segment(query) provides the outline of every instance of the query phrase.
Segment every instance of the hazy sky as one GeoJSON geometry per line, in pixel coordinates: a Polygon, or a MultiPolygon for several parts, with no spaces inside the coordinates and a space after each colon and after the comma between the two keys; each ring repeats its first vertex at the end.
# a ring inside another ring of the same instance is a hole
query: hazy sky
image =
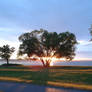
{"type": "Polygon", "coordinates": [[[25,32],[31,31],[35,29],[39,29],[41,28],[46,29],[51,32],[55,31],[59,33],[62,32],[69,30],[71,32],[75,34],[80,44],[77,47],[77,52],[76,50],[77,55],[76,58],[79,58],[92,59],[92,42],[89,42],[89,41],[91,37],[88,29],[92,23],[92,0],[0,0],[0,46],[7,43],[8,44],[12,45],[10,46],[15,46],[17,49],[19,45],[18,38],[18,36],[25,32]]]}

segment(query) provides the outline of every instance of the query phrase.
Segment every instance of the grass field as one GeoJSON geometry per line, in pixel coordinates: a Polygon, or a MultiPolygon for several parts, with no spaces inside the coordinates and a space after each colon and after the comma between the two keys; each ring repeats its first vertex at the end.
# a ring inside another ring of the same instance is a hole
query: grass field
{"type": "Polygon", "coordinates": [[[92,67],[82,66],[78,67],[80,66],[61,66],[57,67],[53,66],[55,67],[46,68],[38,67],[24,66],[20,65],[22,66],[8,66],[10,67],[4,66],[0,66],[0,80],[3,81],[1,80],[6,81],[11,81],[24,82],[37,84],[58,86],[75,88],[83,89],[92,90],[92,67]]]}

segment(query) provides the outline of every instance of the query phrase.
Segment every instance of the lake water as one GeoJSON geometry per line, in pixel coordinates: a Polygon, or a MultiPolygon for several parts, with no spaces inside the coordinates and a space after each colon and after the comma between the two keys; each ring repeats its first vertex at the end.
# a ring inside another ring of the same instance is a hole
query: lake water
{"type": "Polygon", "coordinates": [[[92,91],[81,90],[68,88],[62,88],[58,87],[46,86],[35,85],[23,83],[19,83],[9,82],[0,82],[0,92],[92,92],[92,91]]]}
{"type": "Polygon", "coordinates": [[[73,61],[69,62],[56,62],[53,64],[58,66],[59,65],[72,66],[92,66],[92,61],[73,61]]]}
{"type": "MultiPolygon", "coordinates": [[[[53,65],[58,66],[62,65],[65,66],[92,66],[92,61],[78,61],[64,62],[65,61],[61,62],[57,61],[59,62],[54,62],[53,65]]],[[[14,64],[18,63],[17,64],[30,65],[42,65],[41,62],[33,61],[25,61],[21,60],[23,61],[18,60],[20,61],[16,60],[12,61],[14,60],[10,61],[10,63],[16,63],[14,64]]],[[[0,61],[0,65],[6,63],[5,61],[0,61]]]]}
{"type": "MultiPolygon", "coordinates": [[[[77,61],[65,62],[61,62],[57,61],[59,62],[54,62],[53,65],[58,66],[62,65],[65,66],[92,66],[92,61],[77,61]]],[[[17,64],[30,65],[42,65],[41,62],[33,61],[22,61],[24,60],[20,61],[14,60],[15,61],[10,61],[10,63],[16,63],[14,64],[18,63],[17,64]]],[[[0,61],[0,65],[6,63],[5,61],[0,61]]]]}

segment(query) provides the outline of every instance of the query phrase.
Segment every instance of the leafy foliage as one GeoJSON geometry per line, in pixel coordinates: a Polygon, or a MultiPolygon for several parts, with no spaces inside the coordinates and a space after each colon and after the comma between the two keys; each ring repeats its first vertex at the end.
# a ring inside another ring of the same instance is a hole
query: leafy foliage
{"type": "Polygon", "coordinates": [[[49,32],[46,30],[42,29],[40,30],[35,30],[31,32],[22,34],[19,38],[19,41],[21,41],[21,44],[19,48],[19,55],[27,54],[27,55],[30,59],[32,56],[36,56],[35,57],[40,59],[42,62],[44,66],[49,66],[51,62],[53,57],[58,58],[65,58],[67,60],[72,60],[74,58],[75,54],[75,46],[77,43],[77,42],[76,38],[74,34],[69,32],[64,32],[59,34],[55,32],[49,32]]]}
{"type": "Polygon", "coordinates": [[[8,60],[9,59],[11,55],[14,51],[15,48],[14,47],[10,48],[9,45],[5,45],[2,47],[0,47],[0,57],[6,60],[7,60],[7,65],[9,63],[8,60]]]}

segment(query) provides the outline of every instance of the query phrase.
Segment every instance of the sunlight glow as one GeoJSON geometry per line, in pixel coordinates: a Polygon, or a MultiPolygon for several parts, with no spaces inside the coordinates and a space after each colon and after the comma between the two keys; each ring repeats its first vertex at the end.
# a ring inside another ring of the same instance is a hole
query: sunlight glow
{"type": "Polygon", "coordinates": [[[50,66],[53,66],[54,62],[61,61],[65,61],[65,59],[63,58],[49,57],[43,57],[41,58],[45,61],[49,61],[50,62],[50,66]]]}

